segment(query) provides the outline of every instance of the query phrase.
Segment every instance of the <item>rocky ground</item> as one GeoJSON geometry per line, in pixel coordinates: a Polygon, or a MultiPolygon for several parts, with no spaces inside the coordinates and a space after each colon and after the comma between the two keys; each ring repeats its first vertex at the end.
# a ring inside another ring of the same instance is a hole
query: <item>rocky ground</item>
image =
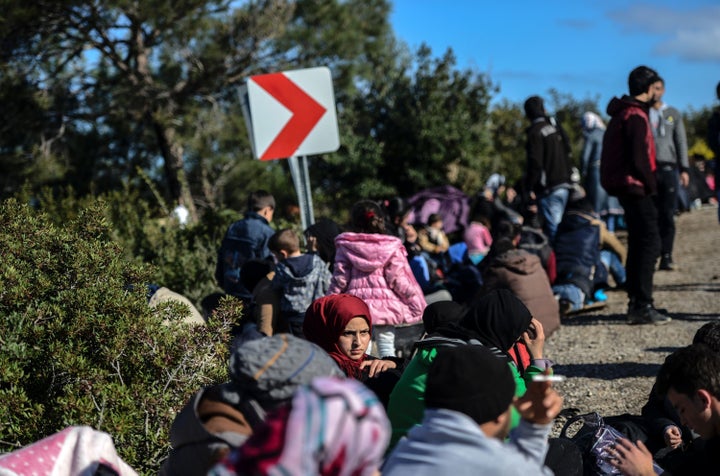
{"type": "MultiPolygon", "coordinates": [[[[604,416],[626,413],[638,414],[645,401],[664,358],[675,349],[689,344],[696,330],[709,320],[720,319],[720,230],[716,208],[703,208],[677,216],[676,226],[677,230],[674,258],[678,268],[674,271],[659,271],[655,273],[654,294],[656,307],[666,309],[673,319],[669,324],[658,326],[649,325],[629,326],[625,319],[627,300],[626,293],[618,291],[608,292],[608,304],[605,308],[564,319],[562,327],[546,341],[545,356],[556,361],[555,373],[567,376],[567,380],[555,386],[565,399],[564,408],[582,413],[596,411],[604,416]]],[[[555,432],[559,431],[564,419],[564,412],[556,423],[555,432]]]]}

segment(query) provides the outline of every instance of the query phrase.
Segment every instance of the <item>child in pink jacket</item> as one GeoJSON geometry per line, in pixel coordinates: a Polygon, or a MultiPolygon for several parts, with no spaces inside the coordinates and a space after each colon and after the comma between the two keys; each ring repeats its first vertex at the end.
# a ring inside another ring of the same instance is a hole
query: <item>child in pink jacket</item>
{"type": "Polygon", "coordinates": [[[357,203],[352,207],[350,223],[352,231],[342,233],[335,238],[336,252],[333,275],[327,294],[347,293],[361,298],[368,306],[372,314],[373,324],[373,337],[376,341],[380,357],[395,356],[395,326],[421,323],[423,311],[426,305],[422,290],[414,277],[408,262],[406,249],[400,239],[385,233],[385,217],[379,205],[373,201],[365,200],[357,203]]]}

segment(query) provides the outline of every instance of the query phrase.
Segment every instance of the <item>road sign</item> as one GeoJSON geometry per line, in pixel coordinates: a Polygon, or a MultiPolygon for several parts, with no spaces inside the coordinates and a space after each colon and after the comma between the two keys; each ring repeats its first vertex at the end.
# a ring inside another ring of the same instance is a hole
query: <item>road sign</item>
{"type": "Polygon", "coordinates": [[[331,74],[327,66],[254,76],[248,79],[245,90],[241,92],[244,100],[244,110],[255,157],[260,160],[269,160],[333,152],[339,148],[339,136],[331,74]]]}

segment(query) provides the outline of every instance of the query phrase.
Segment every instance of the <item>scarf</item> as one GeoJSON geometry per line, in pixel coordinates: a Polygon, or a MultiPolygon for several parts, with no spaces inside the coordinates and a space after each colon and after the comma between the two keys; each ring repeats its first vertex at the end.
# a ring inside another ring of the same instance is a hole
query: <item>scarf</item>
{"type": "Polygon", "coordinates": [[[301,387],[296,393],[290,405],[279,409],[269,415],[264,425],[248,439],[246,443],[209,471],[210,476],[262,475],[275,476],[370,476],[377,470],[389,441],[390,425],[384,410],[376,396],[360,382],[349,379],[344,380],[328,377],[321,377],[314,380],[311,385],[301,387]]]}
{"type": "Polygon", "coordinates": [[[461,339],[467,341],[473,339],[490,348],[497,354],[513,360],[508,353],[517,341],[528,328],[531,322],[532,315],[525,305],[510,291],[506,289],[496,289],[484,295],[472,303],[462,318],[459,323],[439,327],[437,333],[446,337],[461,339]]]}
{"type": "Polygon", "coordinates": [[[359,360],[354,360],[343,353],[339,345],[339,339],[349,322],[356,317],[363,317],[367,322],[372,333],[372,321],[369,308],[363,300],[355,296],[347,294],[335,294],[316,299],[307,310],[303,325],[303,330],[305,338],[321,347],[330,355],[347,376],[358,379],[362,376],[360,365],[365,360],[365,353],[359,360]]]}
{"type": "Polygon", "coordinates": [[[431,334],[435,333],[437,329],[445,325],[459,321],[465,308],[460,304],[454,301],[438,301],[427,305],[424,310],[422,318],[426,334],[431,334]]]}

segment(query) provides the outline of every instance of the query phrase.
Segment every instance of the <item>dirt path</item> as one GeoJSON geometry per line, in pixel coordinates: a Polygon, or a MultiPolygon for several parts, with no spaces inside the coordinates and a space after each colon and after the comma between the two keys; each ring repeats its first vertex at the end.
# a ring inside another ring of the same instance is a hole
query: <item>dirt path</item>
{"type": "Polygon", "coordinates": [[[639,412],[646,399],[658,370],[666,355],[675,349],[690,343],[696,330],[709,320],[720,318],[720,229],[715,208],[705,208],[678,216],[676,224],[677,230],[674,259],[678,266],[676,271],[659,271],[655,273],[654,294],[656,307],[667,309],[674,321],[664,326],[628,326],[625,321],[627,297],[624,292],[608,292],[608,305],[603,309],[564,320],[561,329],[546,342],[546,356],[557,362],[556,373],[567,375],[569,379],[558,385],[559,391],[565,396],[565,408],[576,408],[583,413],[594,410],[604,415],[639,412]]]}

